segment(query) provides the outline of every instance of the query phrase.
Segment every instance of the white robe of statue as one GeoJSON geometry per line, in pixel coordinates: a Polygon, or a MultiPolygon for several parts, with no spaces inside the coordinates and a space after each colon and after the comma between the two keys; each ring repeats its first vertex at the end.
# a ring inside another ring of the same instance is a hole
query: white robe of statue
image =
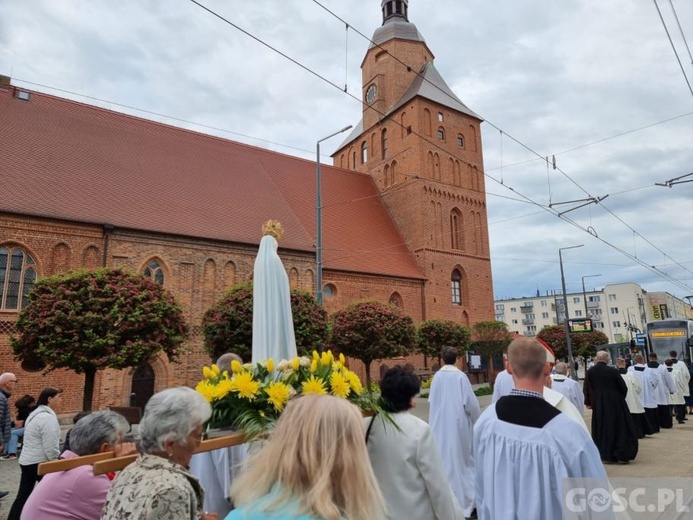
{"type": "Polygon", "coordinates": [[[278,243],[272,235],[265,235],[261,240],[258,254],[254,266],[252,362],[257,363],[271,358],[278,362],[283,359],[290,360],[297,356],[290,297],[290,285],[285,269],[277,253],[278,243]]]}
{"type": "Polygon", "coordinates": [[[475,473],[473,455],[473,427],[481,412],[477,398],[466,374],[453,365],[444,365],[433,377],[429,397],[429,423],[450,485],[466,517],[470,517],[475,507],[475,473]]]}

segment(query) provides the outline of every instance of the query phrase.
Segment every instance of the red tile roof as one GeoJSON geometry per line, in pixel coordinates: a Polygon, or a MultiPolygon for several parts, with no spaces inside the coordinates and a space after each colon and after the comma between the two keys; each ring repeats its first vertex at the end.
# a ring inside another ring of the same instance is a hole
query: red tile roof
{"type": "MultiPolygon", "coordinates": [[[[281,221],[285,231],[280,247],[313,253],[315,228],[315,166],[314,162],[32,91],[29,102],[12,97],[12,89],[0,89],[0,211],[101,224],[108,223],[117,227],[259,245],[262,223],[271,218],[281,221]]],[[[425,278],[385,208],[373,180],[367,175],[322,165],[324,269],[330,269],[420,279],[425,278]]]]}

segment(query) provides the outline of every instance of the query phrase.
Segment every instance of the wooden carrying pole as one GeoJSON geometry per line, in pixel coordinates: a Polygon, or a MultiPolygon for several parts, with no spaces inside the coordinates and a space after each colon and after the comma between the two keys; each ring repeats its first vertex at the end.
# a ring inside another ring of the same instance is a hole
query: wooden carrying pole
{"type": "MultiPolygon", "coordinates": [[[[108,452],[100,453],[72,458],[41,463],[38,469],[38,475],[44,475],[50,473],[69,470],[84,465],[93,465],[94,469],[94,474],[98,475],[121,470],[136,460],[138,455],[136,454],[119,457],[115,457],[113,450],[108,452]]],[[[194,453],[200,453],[238,445],[245,443],[245,436],[241,433],[234,433],[234,434],[203,440],[194,453]]]]}

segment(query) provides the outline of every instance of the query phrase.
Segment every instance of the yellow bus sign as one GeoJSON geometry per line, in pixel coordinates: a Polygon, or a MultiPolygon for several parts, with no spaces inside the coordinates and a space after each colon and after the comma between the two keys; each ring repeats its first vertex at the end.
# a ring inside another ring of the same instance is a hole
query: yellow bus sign
{"type": "Polygon", "coordinates": [[[677,337],[684,336],[686,335],[685,331],[681,330],[676,330],[678,331],[652,331],[651,334],[652,337],[677,337]]]}

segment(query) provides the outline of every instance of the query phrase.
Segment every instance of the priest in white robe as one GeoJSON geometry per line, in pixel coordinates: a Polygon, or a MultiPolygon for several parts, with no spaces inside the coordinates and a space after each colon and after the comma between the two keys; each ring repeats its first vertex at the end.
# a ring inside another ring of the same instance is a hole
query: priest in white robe
{"type": "Polygon", "coordinates": [[[477,513],[480,520],[513,520],[517,519],[552,520],[562,517],[562,487],[564,478],[607,478],[599,454],[587,431],[545,401],[542,396],[545,380],[550,371],[546,361],[546,351],[540,343],[533,338],[522,337],[514,340],[508,348],[508,367],[516,385],[510,395],[503,397],[484,411],[474,428],[474,450],[475,456],[477,513]]]}
{"type": "Polygon", "coordinates": [[[678,386],[683,385],[682,392],[684,400],[683,404],[679,404],[675,405],[676,415],[677,421],[680,423],[686,421],[686,409],[685,404],[688,398],[690,398],[690,390],[689,386],[690,380],[690,373],[685,363],[678,360],[678,353],[673,349],[669,354],[672,362],[673,376],[678,386]]]}
{"type": "Polygon", "coordinates": [[[636,435],[639,439],[645,437],[646,428],[645,423],[647,419],[642,402],[642,386],[639,378],[634,373],[627,370],[625,359],[620,357],[615,360],[617,368],[627,387],[626,402],[634,424],[636,435]]]}
{"type": "Polygon", "coordinates": [[[551,388],[556,391],[564,395],[575,407],[582,416],[584,413],[584,398],[581,386],[579,383],[570,377],[567,363],[559,362],[555,366],[555,374],[551,375],[552,383],[551,388]]]}
{"type": "Polygon", "coordinates": [[[473,427],[480,414],[480,406],[467,375],[455,366],[458,354],[454,347],[443,347],[441,354],[444,364],[432,379],[429,396],[429,424],[450,485],[466,517],[470,517],[475,507],[475,477],[472,442],[473,438],[473,427]]]}
{"type": "Polygon", "coordinates": [[[660,378],[656,369],[651,368],[646,365],[643,355],[637,354],[634,358],[635,364],[626,370],[638,378],[641,385],[641,398],[645,412],[645,419],[643,423],[643,431],[645,435],[651,435],[660,431],[658,410],[657,397],[657,389],[660,383],[660,378]]]}

